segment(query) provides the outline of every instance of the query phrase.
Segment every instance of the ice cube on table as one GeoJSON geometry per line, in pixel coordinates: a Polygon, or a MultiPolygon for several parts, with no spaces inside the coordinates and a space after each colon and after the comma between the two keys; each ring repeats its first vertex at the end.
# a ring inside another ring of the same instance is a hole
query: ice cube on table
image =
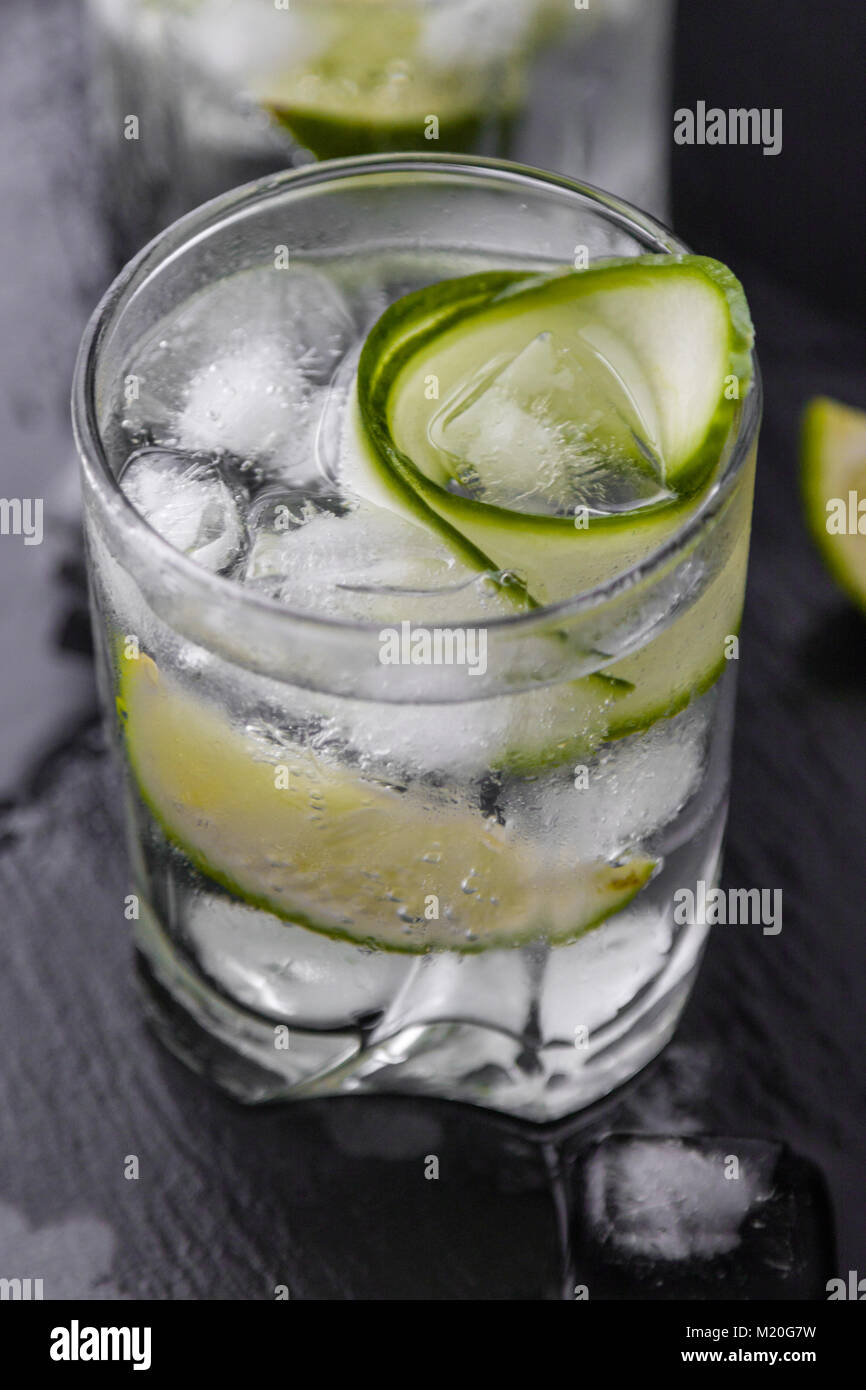
{"type": "Polygon", "coordinates": [[[740,1245],[740,1227],[751,1208],[768,1200],[772,1191],[772,1170],[777,1155],[762,1149],[742,1156],[732,1155],[737,1165],[734,1179],[728,1175],[725,1155],[713,1144],[707,1149],[677,1136],[665,1142],[638,1138],[608,1145],[589,1160],[585,1177],[586,1217],[593,1232],[618,1255],[664,1261],[703,1260],[730,1253],[740,1245]]]}
{"type": "Polygon", "coordinates": [[[826,1279],[834,1272],[832,1216],[821,1171],[780,1144],[752,1138],[611,1134],[582,1160],[572,1177],[575,1211],[572,1232],[576,1279],[587,1286],[590,1298],[826,1298],[826,1279]]]}
{"type": "Polygon", "coordinates": [[[649,400],[635,401],[598,343],[586,341],[563,343],[551,331],[538,334],[516,354],[507,353],[486,363],[444,401],[430,422],[430,440],[450,464],[456,490],[480,500],[522,512],[572,516],[579,505],[597,512],[614,512],[647,505],[670,495],[663,483],[663,469],[649,400]]]}
{"type": "Polygon", "coordinates": [[[263,477],[301,484],[317,476],[314,439],[327,397],[326,386],[357,332],[343,295],[324,274],[303,265],[282,269],[274,265],[240,272],[191,297],[165,318],[127,370],[125,381],[135,383],[124,406],[122,426],[133,447],[152,443],[181,449],[219,451],[232,456],[235,466],[257,469],[263,477]]]}
{"type": "Polygon", "coordinates": [[[214,573],[225,573],[233,567],[243,552],[246,536],[242,515],[242,493],[227,481],[217,460],[204,453],[186,454],[163,448],[146,448],[133,453],[127,460],[119,479],[123,492],[142,517],[172,546],[214,573]]]}

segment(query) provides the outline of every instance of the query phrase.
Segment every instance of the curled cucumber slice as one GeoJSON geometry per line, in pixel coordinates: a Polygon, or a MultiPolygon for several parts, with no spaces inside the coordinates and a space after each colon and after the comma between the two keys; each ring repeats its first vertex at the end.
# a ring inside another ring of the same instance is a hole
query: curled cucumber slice
{"type": "Polygon", "coordinates": [[[368,337],[359,363],[357,399],[364,450],[350,484],[380,484],[396,505],[407,505],[431,524],[457,532],[496,569],[519,573],[535,602],[548,603],[589,589],[636,563],[669,536],[712,475],[751,378],[751,326],[742,289],[727,269],[702,257],[652,257],[603,264],[587,271],[541,276],[506,271],[475,275],[441,283],[400,300],[385,313],[368,337]]]}
{"type": "MultiPolygon", "coordinates": [[[[345,487],[436,531],[466,564],[501,573],[515,611],[585,592],[640,563],[677,530],[711,484],[752,376],[752,327],[742,286],[725,266],[703,257],[649,256],[600,264],[586,271],[540,275],[514,271],[486,272],[436,284],[399,300],[382,316],[365,342],[343,440],[341,471],[345,487]]],[[[592,676],[565,689],[568,700],[605,707],[605,738],[630,733],[679,708],[713,681],[724,665],[724,639],[738,630],[744,588],[751,478],[732,509],[739,529],[727,563],[695,604],[634,655],[604,668],[620,687],[602,689],[592,676]]],[[[529,746],[509,752],[518,761],[550,761],[567,740],[554,738],[549,747],[529,746]]]]}

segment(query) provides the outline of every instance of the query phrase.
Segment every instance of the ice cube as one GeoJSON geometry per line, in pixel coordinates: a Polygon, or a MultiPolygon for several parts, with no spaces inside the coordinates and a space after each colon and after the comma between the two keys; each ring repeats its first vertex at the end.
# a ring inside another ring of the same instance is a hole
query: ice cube
{"type": "Polygon", "coordinates": [[[589,932],[573,943],[557,947],[548,958],[540,1000],[539,1019],[543,1037],[551,1043],[574,1046],[577,1025],[591,1034],[617,1016],[658,978],[668,962],[672,940],[672,930],[668,914],[639,904],[618,913],[596,930],[589,932]]]}
{"type": "Polygon", "coordinates": [[[325,275],[303,266],[279,270],[276,266],[239,272],[191,298],[160,323],[156,332],[127,370],[123,427],[132,445],[156,444],[178,449],[220,451],[268,476],[298,485],[316,476],[315,437],[326,396],[325,387],[357,332],[344,298],[325,275]]]}
{"type": "Polygon", "coordinates": [[[421,958],[412,972],[405,975],[401,989],[396,991],[382,1019],[380,1032],[385,1038],[403,1028],[442,1022],[487,1024],[500,1031],[519,1038],[530,1016],[532,971],[524,952],[516,950],[471,953],[437,952],[421,958]]]}
{"type": "Polygon", "coordinates": [[[586,765],[586,786],[569,765],[536,780],[514,779],[504,785],[499,804],[507,819],[522,833],[586,859],[617,857],[668,825],[696,791],[700,783],[705,758],[707,729],[706,713],[690,707],[672,719],[658,721],[649,729],[607,745],[596,759],[586,765]]]}
{"type": "Polygon", "coordinates": [[[527,36],[536,6],[536,0],[510,0],[508,5],[501,4],[499,0],[464,0],[463,4],[432,6],[424,8],[418,54],[425,65],[448,72],[464,67],[478,68],[483,63],[492,64],[510,56],[527,36]]]}
{"type": "MultiPolygon", "coordinates": [[[[499,701],[477,700],[460,705],[400,703],[352,700],[342,702],[318,736],[318,742],[349,746],[358,757],[360,771],[397,783],[410,783],[417,778],[452,779],[460,784],[468,798],[476,797],[476,785],[503,749],[508,722],[499,701]],[[459,708],[459,718],[455,717],[455,708],[459,708]]],[[[472,810],[478,810],[477,801],[472,801],[472,810]]]]}
{"type": "Polygon", "coordinates": [[[174,36],[182,42],[195,66],[220,77],[256,84],[256,77],[301,65],[314,59],[325,49],[337,30],[333,19],[314,13],[299,15],[284,5],[261,4],[259,0],[235,0],[229,5],[223,0],[197,0],[187,15],[181,11],[173,17],[174,36]]]}
{"type": "Polygon", "coordinates": [[[455,719],[455,704],[351,698],[294,688],[289,705],[312,747],[328,756],[348,759],[362,775],[402,788],[421,780],[428,783],[424,794],[433,794],[433,805],[441,805],[437,792],[443,781],[447,784],[443,794],[452,808],[460,796],[468,813],[490,814],[486,778],[505,746],[510,720],[501,700],[481,699],[462,703],[455,719]]]}
{"type": "Polygon", "coordinates": [[[354,620],[396,625],[405,620],[423,624],[472,619],[508,610],[490,574],[476,572],[459,561],[434,534],[395,513],[362,500],[341,498],[338,494],[308,494],[272,490],[258,498],[248,520],[253,539],[243,581],[268,592],[291,608],[354,620]]]}
{"type": "Polygon", "coordinates": [[[209,978],[217,982],[228,995],[260,1013],[317,1028],[344,1028],[354,1021],[383,1011],[412,970],[412,957],[367,949],[285,922],[272,915],[226,899],[210,899],[190,905],[186,928],[189,944],[209,978]]]}
{"type": "Polygon", "coordinates": [[[227,481],[216,458],[204,453],[187,454],[163,448],[146,448],[135,452],[128,458],[119,479],[123,491],[137,511],[171,545],[214,573],[225,573],[233,567],[243,552],[246,535],[241,509],[244,501],[241,491],[227,481]]]}
{"type": "Polygon", "coordinates": [[[622,1134],[609,1136],[591,1152],[575,1175],[576,1215],[573,1231],[573,1252],[579,1278],[593,1298],[824,1298],[833,1263],[832,1217],[821,1172],[780,1145],[756,1139],[622,1134]]]}
{"type": "Polygon", "coordinates": [[[646,401],[639,408],[599,345],[576,337],[565,344],[549,331],[538,334],[516,354],[504,354],[488,362],[444,401],[429,422],[430,439],[447,461],[454,491],[517,511],[572,516],[579,505],[603,514],[648,505],[671,495],[663,484],[663,467],[646,401]]]}
{"type": "MultiPolygon", "coordinates": [[[[195,373],[188,385],[186,402],[178,417],[177,434],[181,447],[196,450],[224,450],[241,459],[269,460],[281,455],[293,429],[302,435],[308,435],[311,389],[294,362],[278,354],[276,360],[273,346],[263,342],[256,342],[224,356],[195,373]]],[[[307,471],[314,472],[311,448],[307,471]]]]}
{"type": "MultiPolygon", "coordinates": [[[[293,608],[394,627],[405,619],[420,626],[453,626],[494,614],[503,603],[490,579],[460,565],[432,534],[386,510],[332,491],[308,492],[271,489],[259,494],[246,517],[252,541],[242,575],[244,583],[293,608]]],[[[505,699],[463,702],[456,720],[453,706],[339,698],[300,690],[292,696],[297,712],[317,729],[316,746],[352,749],[363,771],[401,783],[416,777],[459,775],[466,782],[482,777],[502,748],[512,720],[511,704],[505,699]]],[[[420,672],[423,683],[429,683],[429,673],[420,672]]]]}
{"type": "MultiPolygon", "coordinates": [[[[361,349],[359,344],[346,355],[335,372],[327,391],[327,396],[320,419],[316,442],[317,463],[321,476],[338,489],[344,487],[343,453],[349,446],[347,439],[350,428],[350,409],[352,404],[361,349]]],[[[360,446],[354,441],[356,456],[360,446]]]]}
{"type": "Polygon", "coordinates": [[[637,1138],[608,1144],[588,1162],[586,1176],[586,1217],[597,1237],[619,1256],[665,1261],[704,1259],[730,1254],[740,1243],[740,1227],[751,1207],[768,1200],[772,1190],[772,1167],[777,1154],[761,1149],[737,1155],[735,1179],[727,1176],[725,1157],[714,1144],[707,1151],[683,1137],[662,1141],[637,1138]]]}
{"type": "MultiPolygon", "coordinates": [[[[406,620],[414,626],[454,628],[513,611],[490,576],[461,563],[435,534],[376,504],[325,489],[315,493],[274,488],[258,495],[247,517],[252,542],[243,573],[243,582],[297,610],[396,628],[406,620]]],[[[402,783],[417,777],[458,776],[468,783],[481,777],[501,751],[512,714],[507,700],[463,702],[458,720],[449,704],[423,704],[325,698],[299,692],[297,700],[307,719],[318,721],[318,745],[352,749],[363,771],[402,783]]],[[[432,699],[431,671],[418,669],[420,694],[432,699]]]]}

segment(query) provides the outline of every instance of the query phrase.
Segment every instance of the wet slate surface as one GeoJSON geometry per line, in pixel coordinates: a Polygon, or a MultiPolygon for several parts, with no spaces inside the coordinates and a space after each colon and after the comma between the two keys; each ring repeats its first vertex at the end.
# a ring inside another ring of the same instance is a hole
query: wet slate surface
{"type": "MultiPolygon", "coordinates": [[[[826,578],[804,535],[795,484],[797,416],[805,398],[821,390],[866,408],[866,333],[803,291],[775,282],[772,261],[748,263],[712,199],[701,203],[698,165],[677,156],[678,225],[703,227],[705,248],[730,254],[748,286],[759,330],[767,400],[743,651],[726,882],[783,889],[784,929],[776,938],[748,928],[718,928],[681,1031],[658,1064],[611,1106],[545,1133],[456,1106],[396,1099],[328,1101],[255,1113],[233,1105],[189,1075],[147,1037],[135,1008],[115,779],[95,721],[77,548],[66,393],[77,337],[109,269],[84,127],[77,6],[65,0],[5,0],[0,19],[0,259],[15,270],[0,281],[0,432],[4,495],[45,496],[46,541],[25,549],[18,537],[0,540],[0,711],[3,813],[0,822],[0,1272],[44,1277],[46,1297],[269,1298],[283,1284],[294,1298],[547,1299],[572,1296],[574,1282],[611,1262],[586,1233],[586,1148],[608,1129],[645,1134],[746,1136],[789,1145],[803,1160],[779,1160],[775,1201],[799,1253],[800,1275],[777,1267],[773,1292],[794,1297],[821,1285],[829,1267],[866,1270],[866,1078],[866,941],[862,887],[866,768],[866,629],[826,578]],[[836,1257],[820,1179],[809,1160],[825,1175],[835,1215],[836,1257]],[[423,1176],[430,1154],[439,1158],[439,1181],[423,1176]],[[127,1179],[130,1155],[138,1159],[138,1179],[127,1179]]],[[[617,1297],[645,1296],[644,1274],[617,1266],[606,1291],[617,1297]]],[[[691,100],[681,44],[680,99],[691,100]]],[[[758,1274],[743,1258],[733,1283],[758,1274]]],[[[708,1286],[696,1275],[687,1296],[703,1297],[708,1286]]]]}

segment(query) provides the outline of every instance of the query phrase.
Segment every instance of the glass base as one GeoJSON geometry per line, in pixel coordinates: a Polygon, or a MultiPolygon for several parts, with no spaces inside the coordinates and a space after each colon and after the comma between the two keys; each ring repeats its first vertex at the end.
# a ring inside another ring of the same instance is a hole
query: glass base
{"type": "Polygon", "coordinates": [[[142,917],[136,925],[140,986],[146,1018],[159,1038],[180,1060],[242,1102],[250,1104],[342,1094],[387,1093],[422,1095],[470,1103],[539,1123],[557,1120],[604,1097],[649,1064],[670,1039],[690,991],[700,960],[700,950],[664,973],[670,984],[628,1011],[610,1039],[596,1038],[587,1049],[561,1045],[534,1046],[530,1041],[488,1026],[464,1022],[440,1022],[405,1027],[384,1038],[356,1027],[337,1031],[301,1029],[247,1010],[217,991],[167,936],[152,913],[142,905],[142,917]]]}

